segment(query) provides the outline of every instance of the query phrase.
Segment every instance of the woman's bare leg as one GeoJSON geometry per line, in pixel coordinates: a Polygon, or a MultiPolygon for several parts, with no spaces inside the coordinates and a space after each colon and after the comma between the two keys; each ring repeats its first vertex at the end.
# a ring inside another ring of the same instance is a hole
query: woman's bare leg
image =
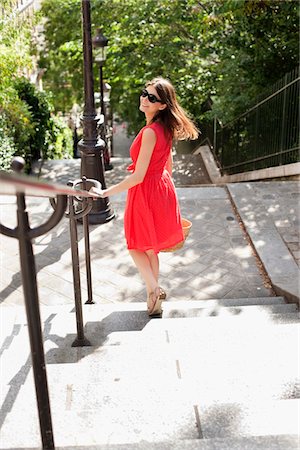
{"type": "MultiPolygon", "coordinates": [[[[153,274],[158,284],[159,274],[159,259],[158,254],[157,254],[152,250],[148,250],[150,251],[146,251],[146,253],[150,261],[150,264],[152,268],[153,274]]],[[[161,297],[162,299],[166,299],[166,293],[163,288],[159,288],[160,290],[161,297]]]]}
{"type": "Polygon", "coordinates": [[[159,265],[158,256],[152,251],[145,252],[137,250],[128,250],[135,263],[142,277],[145,282],[147,291],[147,302],[148,312],[149,316],[161,315],[161,301],[162,303],[161,291],[158,285],[158,275],[159,265]]]}
{"type": "Polygon", "coordinates": [[[142,251],[138,250],[128,250],[135,264],[139,271],[142,278],[145,282],[148,295],[152,292],[158,287],[157,274],[157,270],[155,266],[154,257],[153,260],[155,271],[154,273],[153,271],[150,259],[146,253],[142,251]]]}
{"type": "Polygon", "coordinates": [[[156,254],[153,250],[149,250],[145,252],[147,255],[149,259],[153,274],[155,278],[157,283],[158,283],[159,273],[159,261],[158,254],[156,254]]]}

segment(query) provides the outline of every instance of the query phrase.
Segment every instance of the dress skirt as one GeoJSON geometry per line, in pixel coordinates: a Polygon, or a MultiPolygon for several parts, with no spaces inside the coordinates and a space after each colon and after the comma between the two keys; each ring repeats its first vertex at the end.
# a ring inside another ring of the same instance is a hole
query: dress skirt
{"type": "Polygon", "coordinates": [[[128,249],[137,249],[143,251],[152,249],[157,253],[161,250],[175,245],[183,240],[183,233],[181,223],[180,209],[173,181],[167,170],[164,170],[162,174],[151,173],[147,174],[143,182],[128,191],[124,221],[124,226],[128,249]]]}

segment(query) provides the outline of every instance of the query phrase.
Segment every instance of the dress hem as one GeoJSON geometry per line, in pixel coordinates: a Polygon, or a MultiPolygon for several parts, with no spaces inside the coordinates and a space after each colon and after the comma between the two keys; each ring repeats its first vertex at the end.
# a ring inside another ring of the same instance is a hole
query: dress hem
{"type": "Polygon", "coordinates": [[[175,246],[180,243],[184,240],[184,236],[182,236],[181,239],[175,241],[162,246],[157,247],[155,248],[148,246],[144,246],[143,248],[139,248],[127,245],[127,249],[130,250],[136,250],[140,251],[145,252],[149,250],[152,250],[157,254],[162,251],[168,248],[175,246]]]}

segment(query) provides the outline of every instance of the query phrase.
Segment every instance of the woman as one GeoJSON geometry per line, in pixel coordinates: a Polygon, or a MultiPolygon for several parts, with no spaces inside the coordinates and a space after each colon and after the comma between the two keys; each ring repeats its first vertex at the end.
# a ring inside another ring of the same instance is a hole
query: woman
{"type": "Polygon", "coordinates": [[[146,88],[142,90],[140,101],[140,110],[145,114],[146,123],[134,140],[130,149],[130,153],[133,163],[127,168],[133,173],[121,182],[102,191],[92,187],[91,192],[98,194],[103,198],[128,190],[124,221],[124,227],[127,245],[131,256],[145,282],[147,290],[147,304],[149,316],[162,315],[161,303],[166,297],[166,293],[158,286],[159,270],[159,262],[158,255],[159,251],[175,245],[183,240],[183,236],[179,206],[172,178],[172,140],[193,139],[197,138],[198,132],[196,128],[179,105],[177,101],[174,88],[168,80],[161,78],[156,78],[146,84],[146,88]]]}

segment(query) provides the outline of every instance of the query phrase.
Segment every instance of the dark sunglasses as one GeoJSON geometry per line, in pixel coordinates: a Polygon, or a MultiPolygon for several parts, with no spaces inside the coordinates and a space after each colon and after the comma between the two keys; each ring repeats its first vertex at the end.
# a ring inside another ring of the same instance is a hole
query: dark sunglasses
{"type": "Polygon", "coordinates": [[[145,89],[143,89],[141,93],[141,96],[145,98],[146,97],[148,97],[150,103],[154,103],[158,102],[162,103],[163,102],[159,99],[153,94],[147,93],[149,92],[145,89]]]}

